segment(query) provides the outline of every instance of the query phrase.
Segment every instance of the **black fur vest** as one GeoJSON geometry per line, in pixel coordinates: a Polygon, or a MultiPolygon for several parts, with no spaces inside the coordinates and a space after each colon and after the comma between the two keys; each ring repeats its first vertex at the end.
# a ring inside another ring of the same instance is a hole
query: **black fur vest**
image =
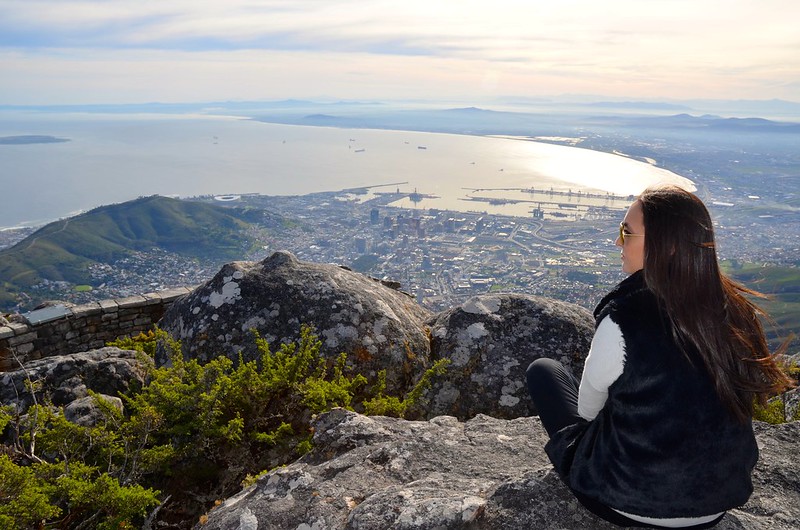
{"type": "Polygon", "coordinates": [[[608,401],[592,422],[582,421],[559,431],[544,447],[556,470],[569,487],[613,508],[637,515],[660,518],[697,517],[722,512],[745,503],[752,492],[751,472],[759,456],[751,423],[739,424],[716,395],[713,385],[699,359],[691,364],[673,341],[667,318],[663,318],[656,297],[646,288],[641,271],[627,278],[602,300],[595,310],[596,322],[607,316],[621,328],[625,344],[625,363],[623,373],[609,388],[608,401]]]}

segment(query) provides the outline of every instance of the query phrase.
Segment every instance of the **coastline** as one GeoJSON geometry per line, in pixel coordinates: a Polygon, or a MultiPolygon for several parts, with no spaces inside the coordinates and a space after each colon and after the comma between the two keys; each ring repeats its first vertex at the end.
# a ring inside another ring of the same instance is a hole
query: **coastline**
{"type": "MultiPolygon", "coordinates": [[[[76,141],[56,144],[38,144],[21,164],[33,178],[32,188],[51,195],[36,208],[40,195],[32,196],[27,209],[12,188],[3,229],[28,228],[71,216],[98,205],[125,201],[152,194],[188,197],[199,195],[296,195],[368,187],[377,182],[409,182],[408,194],[416,188],[423,194],[442,198],[410,206],[468,211],[457,199],[462,196],[461,187],[552,188],[565,191],[605,192],[628,195],[642,190],[621,189],[619,174],[642,189],[659,175],[666,180],[686,178],[656,166],[603,151],[520,138],[426,130],[354,128],[333,124],[323,125],[278,123],[255,117],[224,115],[123,115],[75,116],[36,116],[32,122],[39,130],[29,132],[66,136],[76,141]],[[60,157],[47,164],[40,160],[44,148],[50,157],[60,157]],[[62,193],[54,193],[55,183],[69,185],[62,193]],[[225,185],[217,176],[226,173],[235,177],[225,179],[225,185]],[[65,173],[63,177],[52,175],[53,167],[65,173]],[[603,167],[610,167],[604,177],[598,173],[603,167]],[[48,222],[45,212],[56,213],[48,222]],[[102,179],[102,175],[113,175],[111,180],[102,179]],[[362,150],[356,158],[352,150],[362,150]]],[[[511,206],[516,197],[499,197],[495,202],[507,204],[493,213],[526,217],[530,211],[511,206]]]]}

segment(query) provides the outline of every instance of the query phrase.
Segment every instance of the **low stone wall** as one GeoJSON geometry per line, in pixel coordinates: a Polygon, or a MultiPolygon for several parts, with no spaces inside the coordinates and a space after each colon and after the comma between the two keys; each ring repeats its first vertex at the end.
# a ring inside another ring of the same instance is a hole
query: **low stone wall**
{"type": "Polygon", "coordinates": [[[150,329],[159,321],[168,307],[176,300],[191,292],[191,288],[177,288],[168,290],[123,298],[90,303],[71,307],[58,306],[28,313],[17,319],[24,322],[10,322],[0,326],[0,372],[18,368],[18,363],[55,355],[74,353],[102,347],[108,342],[120,337],[131,336],[150,329]]]}

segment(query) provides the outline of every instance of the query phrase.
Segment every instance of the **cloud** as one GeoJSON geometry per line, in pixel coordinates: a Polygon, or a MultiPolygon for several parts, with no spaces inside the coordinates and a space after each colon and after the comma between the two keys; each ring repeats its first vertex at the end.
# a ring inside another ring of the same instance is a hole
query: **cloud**
{"type": "Polygon", "coordinates": [[[306,81],[319,89],[320,80],[312,81],[315,70],[326,73],[326,85],[343,87],[353,79],[345,72],[360,72],[377,88],[397,86],[396,94],[403,93],[403,79],[412,78],[429,92],[465,93],[467,82],[477,90],[492,87],[521,94],[604,88],[647,90],[641,96],[734,95],[738,89],[753,98],[761,86],[768,97],[787,97],[787,88],[800,79],[800,38],[795,21],[800,20],[800,1],[774,0],[767,5],[756,0],[564,0],[551,3],[510,0],[228,0],[224,2],[118,0],[114,1],[4,0],[0,17],[0,66],[8,73],[4,79],[25,74],[31,79],[16,79],[9,88],[0,87],[0,101],[38,78],[59,83],[53,72],[61,72],[72,85],[70,67],[87,74],[94,67],[109,67],[94,58],[111,54],[140,72],[142,83],[149,83],[154,91],[163,85],[157,78],[144,82],[148,71],[157,72],[168,56],[197,68],[196,78],[215,85],[221,84],[211,77],[224,69],[225,75],[255,80],[253,72],[275,72],[270,65],[279,64],[287,87],[294,81],[296,90],[307,93],[306,81]],[[245,71],[234,72],[218,63],[224,58],[245,71]],[[25,57],[18,63],[8,57],[25,57]],[[421,74],[430,75],[430,80],[421,79],[421,74]]]}

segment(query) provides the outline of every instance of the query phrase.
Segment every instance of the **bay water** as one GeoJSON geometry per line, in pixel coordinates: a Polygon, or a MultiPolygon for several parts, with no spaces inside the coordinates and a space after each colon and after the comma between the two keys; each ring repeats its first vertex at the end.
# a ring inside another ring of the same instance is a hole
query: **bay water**
{"type": "Polygon", "coordinates": [[[561,194],[560,201],[575,200],[578,193],[601,195],[608,193],[623,196],[634,194],[655,183],[672,182],[693,189],[691,181],[653,165],[626,157],[579,148],[518,139],[404,131],[330,128],[273,124],[235,117],[200,115],[114,115],[0,112],[0,136],[46,135],[70,140],[58,143],[0,144],[0,227],[34,226],[105,204],[121,202],[152,194],[183,197],[256,193],[268,195],[296,195],[353,188],[368,188],[370,193],[385,191],[407,193],[396,205],[529,216],[535,195],[520,195],[520,189],[553,190],[561,194]]]}

